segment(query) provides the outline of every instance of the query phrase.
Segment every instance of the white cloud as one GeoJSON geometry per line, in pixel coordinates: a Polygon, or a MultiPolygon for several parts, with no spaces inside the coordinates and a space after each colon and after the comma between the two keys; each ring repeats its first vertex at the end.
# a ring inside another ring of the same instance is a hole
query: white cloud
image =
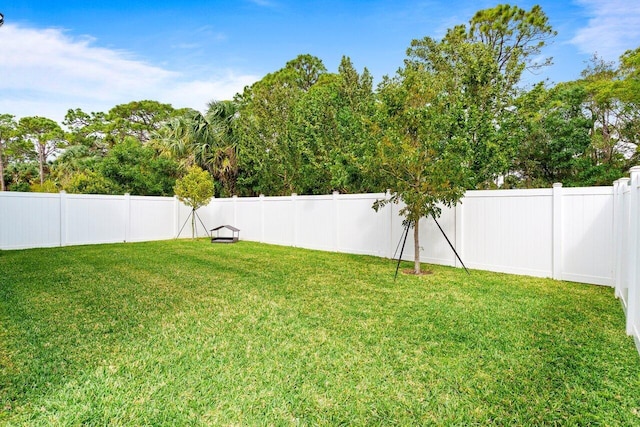
{"type": "Polygon", "coordinates": [[[224,75],[218,76],[208,80],[196,80],[192,81],[176,82],[174,86],[166,88],[161,91],[158,99],[164,102],[168,102],[172,100],[175,107],[187,106],[201,110],[204,109],[207,103],[213,100],[223,100],[232,99],[235,94],[242,91],[244,87],[253,83],[259,79],[258,77],[245,75],[238,76],[231,72],[229,72],[224,75]],[[197,105],[192,104],[196,101],[197,105]]]}
{"type": "Polygon", "coordinates": [[[258,80],[257,76],[238,74],[228,70],[214,70],[211,77],[192,81],[180,72],[172,71],[138,60],[126,52],[96,46],[92,38],[72,38],[59,29],[36,29],[6,24],[0,30],[0,50],[2,58],[0,62],[0,113],[14,114],[18,117],[38,115],[61,121],[69,108],[82,108],[85,112],[106,111],[118,104],[144,99],[151,99],[172,104],[175,108],[186,107],[203,109],[208,101],[215,99],[229,99],[246,85],[258,80]]]}
{"type": "Polygon", "coordinates": [[[578,30],[571,42],[577,46],[581,52],[588,54],[596,53],[605,60],[617,60],[622,53],[629,49],[634,49],[640,45],[640,4],[635,0],[577,0],[577,4],[581,5],[585,8],[589,18],[587,26],[578,30]]]}

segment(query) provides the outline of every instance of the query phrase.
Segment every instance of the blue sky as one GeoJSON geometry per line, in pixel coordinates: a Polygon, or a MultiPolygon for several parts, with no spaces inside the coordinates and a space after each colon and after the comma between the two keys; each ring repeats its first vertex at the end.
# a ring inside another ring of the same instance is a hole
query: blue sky
{"type": "MultiPolygon", "coordinates": [[[[141,99],[151,99],[170,103],[175,107],[190,107],[203,110],[212,99],[229,99],[245,86],[278,69],[299,54],[308,53],[321,58],[329,71],[335,72],[342,55],[349,56],[358,70],[368,67],[377,82],[384,74],[393,74],[401,64],[411,40],[426,36],[441,37],[448,27],[467,22],[477,10],[494,6],[500,2],[483,0],[415,1],[331,1],[253,0],[223,1],[91,1],[40,1],[13,0],[0,3],[0,11],[5,17],[5,24],[0,29],[0,112],[18,116],[39,115],[61,121],[68,108],[81,108],[87,112],[105,111],[118,104],[141,99]]],[[[640,47],[640,2],[636,0],[546,0],[511,2],[526,9],[540,3],[558,35],[543,54],[554,57],[554,65],[539,75],[527,75],[526,80],[531,83],[546,79],[555,82],[577,79],[587,60],[596,52],[605,59],[615,61],[625,50],[640,47]]]]}

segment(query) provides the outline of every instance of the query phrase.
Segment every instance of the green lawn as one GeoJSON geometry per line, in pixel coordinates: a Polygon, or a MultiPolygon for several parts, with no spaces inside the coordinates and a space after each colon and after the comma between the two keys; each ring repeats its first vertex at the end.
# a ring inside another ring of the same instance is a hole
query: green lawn
{"type": "Polygon", "coordinates": [[[434,274],[420,277],[401,275],[394,281],[395,264],[389,260],[241,242],[234,245],[212,245],[203,239],[0,252],[0,425],[360,425],[640,425],[640,358],[631,339],[625,335],[623,310],[609,288],[477,271],[468,276],[460,269],[429,265],[434,274]]]}

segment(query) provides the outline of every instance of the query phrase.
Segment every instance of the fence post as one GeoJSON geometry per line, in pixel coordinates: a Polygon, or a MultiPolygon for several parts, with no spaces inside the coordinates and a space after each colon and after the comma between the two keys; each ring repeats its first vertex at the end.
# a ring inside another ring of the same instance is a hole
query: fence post
{"type": "MultiPolygon", "coordinates": [[[[206,210],[201,214],[206,215],[205,219],[209,218],[211,221],[208,226],[214,226],[215,214],[214,216],[215,211],[215,207],[216,199],[215,195],[213,195],[210,201],[207,205],[202,207],[206,210]]],[[[204,229],[205,233],[209,238],[213,237],[213,232],[209,233],[211,229],[207,229],[205,225],[204,229]]]]}
{"type": "Polygon", "coordinates": [[[292,225],[293,229],[292,231],[293,247],[297,247],[298,246],[297,237],[297,225],[298,221],[297,216],[297,211],[296,202],[297,196],[296,192],[291,194],[292,208],[293,216],[292,225]]]}
{"type": "Polygon", "coordinates": [[[265,198],[264,194],[259,194],[260,215],[261,233],[260,242],[263,243],[265,242],[265,217],[264,198],[265,198]]]}
{"type": "Polygon", "coordinates": [[[562,244],[562,183],[554,183],[552,190],[552,242],[552,278],[558,280],[562,280],[562,262],[563,264],[562,244]]]}
{"type": "Polygon", "coordinates": [[[59,225],[60,238],[59,240],[60,246],[66,246],[67,228],[67,195],[66,191],[62,190],[59,192],[60,200],[60,227],[59,225]]]}
{"type": "Polygon", "coordinates": [[[333,221],[334,225],[333,242],[333,250],[337,252],[339,251],[339,211],[338,202],[339,204],[338,198],[339,192],[335,190],[332,194],[333,221]]]}
{"type": "MultiPolygon", "coordinates": [[[[390,260],[393,256],[395,248],[393,238],[393,224],[394,220],[393,209],[393,203],[390,203],[386,206],[389,213],[389,217],[388,226],[389,227],[388,234],[388,257],[390,260]]],[[[390,189],[387,189],[384,196],[386,200],[389,200],[391,197],[390,189]]]]}
{"type": "Polygon", "coordinates": [[[621,224],[621,212],[620,197],[619,193],[620,189],[620,181],[616,180],[613,184],[613,226],[612,230],[613,242],[613,274],[615,295],[617,298],[621,298],[620,289],[620,255],[621,232],[620,228],[621,224]]]}
{"type": "Polygon", "coordinates": [[[131,222],[131,199],[129,193],[124,193],[125,211],[125,217],[124,238],[124,242],[128,242],[130,240],[131,222]]]}
{"type": "Polygon", "coordinates": [[[239,196],[235,195],[233,197],[232,195],[233,209],[234,214],[233,219],[233,226],[239,228],[238,222],[237,219],[238,217],[237,212],[238,208],[237,207],[238,203],[237,202],[238,197],[239,196]]]}
{"type": "Polygon", "coordinates": [[[627,333],[636,335],[639,331],[635,331],[636,327],[640,320],[638,312],[640,309],[640,292],[638,280],[638,240],[640,237],[638,223],[640,213],[638,207],[640,188],[640,166],[636,166],[630,169],[629,222],[629,232],[628,236],[629,244],[628,250],[625,256],[628,256],[628,297],[627,320],[627,333]]]}
{"type": "Polygon", "coordinates": [[[178,234],[180,229],[180,202],[177,196],[174,195],[174,231],[173,235],[174,235],[176,239],[179,238],[178,234]]]}
{"type": "Polygon", "coordinates": [[[619,295],[622,300],[622,304],[625,311],[627,310],[628,298],[628,294],[627,271],[623,269],[625,264],[623,260],[628,250],[628,242],[629,238],[623,240],[623,236],[628,236],[629,230],[629,221],[624,221],[624,219],[628,219],[629,209],[624,209],[624,203],[625,191],[629,186],[629,178],[622,178],[618,180],[620,212],[620,220],[618,238],[618,276],[620,284],[619,291],[619,295]],[[625,246],[625,240],[627,244],[625,246]]]}
{"type": "MultiPolygon", "coordinates": [[[[460,258],[464,260],[463,233],[464,233],[463,226],[463,205],[464,195],[463,198],[460,202],[455,205],[455,209],[454,211],[455,215],[454,238],[456,251],[459,253],[460,258]]],[[[458,257],[454,257],[455,267],[460,268],[463,266],[458,259],[458,257]]]]}

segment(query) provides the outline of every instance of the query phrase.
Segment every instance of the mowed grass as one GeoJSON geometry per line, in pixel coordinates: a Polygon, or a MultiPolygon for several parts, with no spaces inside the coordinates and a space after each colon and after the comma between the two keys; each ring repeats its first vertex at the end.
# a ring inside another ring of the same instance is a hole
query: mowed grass
{"type": "Polygon", "coordinates": [[[558,425],[640,425],[640,358],[631,339],[624,332],[624,313],[610,288],[485,272],[430,266],[434,274],[420,277],[401,275],[394,281],[395,264],[391,260],[241,242],[233,245],[212,245],[204,239],[11,251],[0,251],[0,425],[558,425]]]}

